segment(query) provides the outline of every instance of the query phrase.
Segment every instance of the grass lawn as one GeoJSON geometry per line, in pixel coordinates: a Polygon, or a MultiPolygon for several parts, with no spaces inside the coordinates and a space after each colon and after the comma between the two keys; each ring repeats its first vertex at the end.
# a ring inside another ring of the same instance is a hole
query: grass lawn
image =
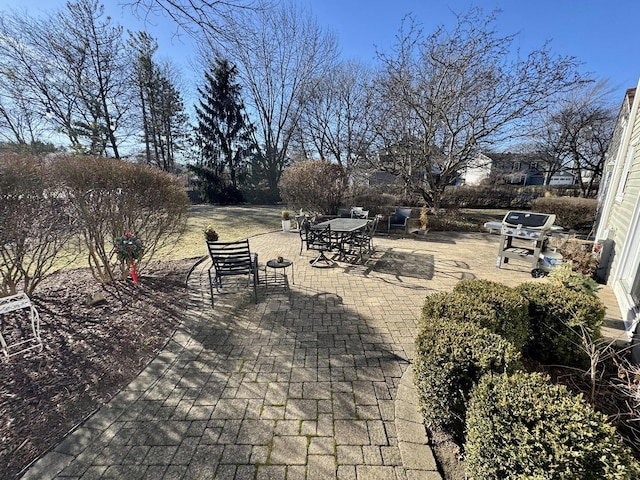
{"type": "MultiPolygon", "coordinates": [[[[278,205],[264,206],[247,205],[243,206],[220,206],[204,204],[205,205],[195,205],[190,208],[186,232],[176,244],[170,249],[160,252],[156,258],[173,260],[200,257],[207,254],[203,231],[208,224],[213,224],[220,237],[220,241],[232,241],[250,237],[254,235],[275,231],[281,229],[281,219],[280,215],[284,207],[278,205]]],[[[444,217],[443,230],[470,231],[484,231],[482,225],[488,221],[501,221],[508,210],[492,209],[460,209],[454,218],[444,217]]]]}
{"type": "MultiPolygon", "coordinates": [[[[219,241],[234,241],[260,234],[281,230],[281,211],[285,208],[279,205],[255,206],[257,205],[225,206],[204,204],[190,206],[186,230],[182,236],[175,244],[156,253],[154,260],[178,260],[190,258],[198,258],[207,254],[203,231],[208,224],[212,224],[220,236],[219,241]]],[[[461,209],[454,212],[452,216],[446,215],[442,216],[437,219],[431,216],[429,228],[435,230],[468,231],[484,231],[482,226],[485,222],[494,220],[501,221],[507,210],[488,209],[484,210],[472,209],[461,209]]],[[[86,256],[82,255],[64,268],[83,268],[88,266],[86,256]]]]}
{"type": "Polygon", "coordinates": [[[502,221],[508,210],[504,209],[474,209],[462,208],[455,210],[448,210],[436,217],[437,216],[429,215],[429,229],[439,231],[477,232],[485,232],[483,225],[489,221],[502,221]]]}
{"type": "Polygon", "coordinates": [[[281,229],[281,212],[284,208],[278,205],[266,206],[245,205],[241,206],[220,206],[204,204],[190,206],[186,232],[172,248],[159,252],[155,258],[174,260],[199,257],[207,254],[206,246],[203,231],[208,224],[213,224],[219,235],[219,241],[234,241],[260,234],[275,231],[281,229]]]}

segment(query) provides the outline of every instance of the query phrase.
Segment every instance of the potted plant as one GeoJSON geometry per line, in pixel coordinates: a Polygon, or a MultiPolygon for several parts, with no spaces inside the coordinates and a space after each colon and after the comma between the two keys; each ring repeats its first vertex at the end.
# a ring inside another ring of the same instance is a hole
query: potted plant
{"type": "Polygon", "coordinates": [[[424,204],[421,209],[419,218],[421,229],[416,232],[415,233],[419,235],[424,236],[427,234],[428,230],[428,223],[427,206],[428,205],[424,204]]]}
{"type": "Polygon", "coordinates": [[[291,227],[290,214],[290,212],[286,210],[281,211],[282,228],[284,232],[286,232],[290,231],[291,227]]]}
{"type": "Polygon", "coordinates": [[[218,233],[216,232],[214,224],[210,224],[205,227],[204,232],[205,237],[206,241],[210,241],[213,242],[218,241],[219,237],[218,233]]]}

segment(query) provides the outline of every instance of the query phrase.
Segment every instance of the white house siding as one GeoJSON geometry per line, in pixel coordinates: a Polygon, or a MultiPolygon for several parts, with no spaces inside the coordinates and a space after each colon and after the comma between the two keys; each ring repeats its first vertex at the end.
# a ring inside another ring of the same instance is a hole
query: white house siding
{"type": "Polygon", "coordinates": [[[622,107],[610,149],[609,171],[604,199],[601,205],[601,214],[596,235],[596,241],[603,243],[611,242],[612,254],[607,282],[612,287],[618,302],[621,317],[624,321],[631,339],[637,323],[637,308],[630,296],[630,287],[637,272],[640,259],[640,145],[640,115],[638,115],[639,90],[637,89],[630,109],[626,97],[622,107]],[[620,186],[626,180],[624,191],[620,186]],[[631,163],[625,168],[628,158],[631,163]]]}

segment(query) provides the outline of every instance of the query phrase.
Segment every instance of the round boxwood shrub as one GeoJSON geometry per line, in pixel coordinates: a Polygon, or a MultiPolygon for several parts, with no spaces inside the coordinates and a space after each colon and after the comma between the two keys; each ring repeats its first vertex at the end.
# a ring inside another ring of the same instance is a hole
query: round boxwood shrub
{"type": "Polygon", "coordinates": [[[454,434],[457,438],[462,439],[465,419],[466,405],[470,391],[483,374],[490,372],[499,372],[510,371],[518,365],[519,353],[513,344],[496,334],[472,322],[452,322],[448,319],[434,319],[425,325],[417,336],[414,363],[414,382],[417,387],[419,406],[426,423],[432,426],[438,426],[454,434]]]}
{"type": "Polygon", "coordinates": [[[604,320],[605,308],[598,297],[570,289],[559,284],[547,282],[540,283],[526,282],[515,288],[529,301],[529,338],[526,349],[529,356],[544,363],[583,367],[588,366],[588,356],[583,345],[583,332],[592,341],[601,338],[600,328],[604,320]]]}
{"type": "Polygon", "coordinates": [[[593,410],[580,396],[573,395],[563,386],[550,384],[546,376],[536,373],[518,372],[512,375],[486,375],[472,392],[467,413],[466,467],[468,478],[481,480],[510,478],[517,479],[557,479],[568,480],[637,479],[640,474],[640,467],[627,448],[615,437],[615,428],[608,423],[604,415],[593,410]]]}
{"type": "Polygon", "coordinates": [[[486,280],[460,281],[451,293],[437,293],[428,296],[423,307],[423,318],[425,322],[430,318],[448,318],[453,321],[473,321],[495,333],[499,334],[511,342],[519,349],[526,343],[528,328],[528,303],[522,295],[510,287],[499,283],[486,280]]]}
{"type": "Polygon", "coordinates": [[[490,304],[495,313],[497,322],[495,332],[499,333],[519,347],[523,345],[526,340],[528,329],[528,301],[513,288],[497,282],[481,279],[474,280],[461,280],[454,288],[454,292],[462,293],[475,299],[490,304]]]}

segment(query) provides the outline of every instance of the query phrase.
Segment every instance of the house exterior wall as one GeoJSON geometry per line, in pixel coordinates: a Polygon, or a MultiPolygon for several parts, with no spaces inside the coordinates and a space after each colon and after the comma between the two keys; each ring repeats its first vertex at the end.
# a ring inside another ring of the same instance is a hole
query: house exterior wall
{"type": "Polygon", "coordinates": [[[551,177],[549,182],[549,186],[568,186],[574,184],[574,175],[569,173],[564,172],[560,172],[555,174],[551,177]]]}
{"type": "Polygon", "coordinates": [[[640,115],[638,115],[638,103],[640,99],[635,90],[628,90],[619,114],[617,124],[606,159],[605,190],[599,197],[600,203],[600,214],[596,236],[596,242],[603,245],[600,270],[607,269],[605,277],[615,294],[617,299],[621,317],[625,324],[630,339],[638,323],[638,298],[634,299],[640,262],[640,115]]]}
{"type": "Polygon", "coordinates": [[[490,178],[491,172],[491,160],[492,159],[481,153],[466,166],[464,176],[464,184],[475,186],[480,185],[485,180],[490,178]]]}

